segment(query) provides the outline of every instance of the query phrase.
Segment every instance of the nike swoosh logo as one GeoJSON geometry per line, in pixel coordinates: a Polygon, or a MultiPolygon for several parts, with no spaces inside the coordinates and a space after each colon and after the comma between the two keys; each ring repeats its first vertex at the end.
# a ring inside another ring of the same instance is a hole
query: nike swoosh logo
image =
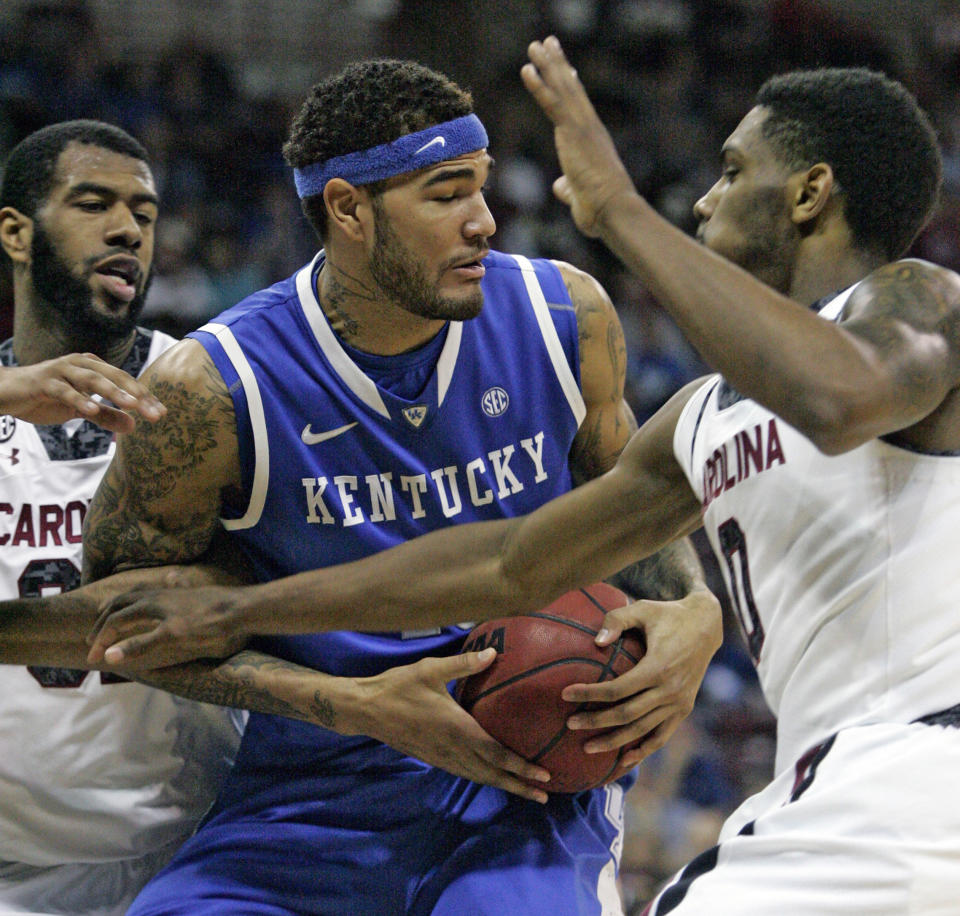
{"type": "Polygon", "coordinates": [[[441,136],[437,136],[416,151],[413,155],[419,155],[434,146],[438,144],[442,147],[445,147],[446,143],[445,137],[441,136]]]}
{"type": "Polygon", "coordinates": [[[356,426],[358,421],[353,422],[337,428],[317,433],[311,432],[311,424],[307,424],[304,428],[301,434],[301,438],[304,443],[308,445],[312,445],[320,443],[336,437],[342,434],[356,426]]]}

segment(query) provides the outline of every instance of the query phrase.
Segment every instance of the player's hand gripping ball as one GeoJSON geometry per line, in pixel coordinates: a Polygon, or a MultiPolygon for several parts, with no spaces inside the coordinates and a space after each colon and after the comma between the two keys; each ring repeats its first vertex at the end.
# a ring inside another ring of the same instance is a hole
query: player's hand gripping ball
{"type": "Polygon", "coordinates": [[[626,594],[602,582],[588,587],[571,591],[540,611],[518,616],[487,621],[474,628],[464,644],[463,652],[494,646],[499,654],[486,670],[458,681],[454,697],[498,742],[550,771],[553,779],[542,788],[558,793],[577,792],[605,784],[612,778],[621,757],[633,744],[609,752],[586,754],[582,745],[601,730],[568,730],[566,720],[577,711],[596,708],[596,704],[574,704],[561,699],[562,688],[573,683],[593,683],[612,679],[630,670],[646,651],[641,632],[630,630],[606,648],[593,642],[607,611],[631,603],[626,594]]]}

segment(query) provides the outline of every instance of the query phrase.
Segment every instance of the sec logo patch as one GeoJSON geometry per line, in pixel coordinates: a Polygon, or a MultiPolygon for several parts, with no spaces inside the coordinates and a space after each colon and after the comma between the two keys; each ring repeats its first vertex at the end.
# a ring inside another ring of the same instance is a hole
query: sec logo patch
{"type": "Polygon", "coordinates": [[[505,413],[509,405],[509,397],[506,391],[498,385],[489,389],[482,395],[481,404],[484,413],[491,417],[496,417],[505,413]]]}

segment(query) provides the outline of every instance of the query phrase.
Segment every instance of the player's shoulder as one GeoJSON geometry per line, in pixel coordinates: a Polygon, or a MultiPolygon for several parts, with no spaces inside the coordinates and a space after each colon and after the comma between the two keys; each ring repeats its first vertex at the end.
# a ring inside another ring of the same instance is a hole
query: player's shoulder
{"type": "Polygon", "coordinates": [[[960,335],[960,275],[948,268],[919,258],[904,258],[884,265],[874,270],[853,288],[843,308],[843,320],[869,316],[888,317],[925,327],[945,328],[949,325],[960,335]]]}
{"type": "Polygon", "coordinates": [[[563,277],[554,261],[544,258],[529,258],[523,255],[505,253],[492,250],[484,257],[483,263],[486,271],[483,284],[488,301],[496,301],[501,294],[513,295],[508,291],[518,292],[525,290],[536,299],[538,295],[532,291],[538,288],[548,307],[560,306],[568,309],[570,305],[569,292],[563,277]]]}
{"type": "Polygon", "coordinates": [[[879,279],[889,282],[898,281],[902,283],[919,282],[930,282],[947,284],[960,288],[960,275],[955,271],[942,265],[917,257],[905,257],[885,264],[872,271],[865,279],[869,282],[873,282],[879,279]]]}
{"type": "Polygon", "coordinates": [[[187,337],[165,350],[147,366],[140,379],[164,402],[174,394],[178,396],[202,395],[206,397],[228,397],[226,386],[207,350],[195,339],[187,337]]]}
{"type": "Polygon", "coordinates": [[[600,282],[589,273],[567,262],[561,261],[551,261],[562,281],[577,316],[578,324],[582,325],[600,320],[606,325],[612,321],[618,328],[620,323],[612,300],[600,282]]]}
{"type": "Polygon", "coordinates": [[[597,281],[588,273],[565,261],[543,257],[529,257],[517,254],[500,252],[495,250],[490,250],[484,260],[484,266],[489,270],[519,271],[525,269],[532,269],[538,273],[544,273],[558,276],[565,282],[586,282],[599,285],[597,281]]]}

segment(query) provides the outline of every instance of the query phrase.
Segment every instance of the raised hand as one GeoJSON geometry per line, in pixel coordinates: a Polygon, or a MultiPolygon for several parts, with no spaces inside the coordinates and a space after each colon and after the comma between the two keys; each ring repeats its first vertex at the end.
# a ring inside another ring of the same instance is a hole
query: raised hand
{"type": "Polygon", "coordinates": [[[115,433],[129,433],[135,428],[134,413],[151,422],[159,420],[166,412],[165,407],[137,380],[91,353],[75,353],[29,365],[0,369],[0,413],[12,415],[35,424],[59,424],[75,418],[87,419],[115,433]],[[101,397],[116,406],[101,402],[101,397]]]}
{"type": "Polygon", "coordinates": [[[551,36],[541,42],[532,42],[527,49],[530,60],[520,71],[523,82],[554,126],[554,138],[560,164],[564,174],[554,182],[554,191],[557,197],[571,208],[572,215],[579,229],[587,235],[598,236],[605,206],[616,195],[635,193],[634,186],[617,152],[609,133],[599,118],[575,70],[568,62],[557,39],[551,36]]]}

